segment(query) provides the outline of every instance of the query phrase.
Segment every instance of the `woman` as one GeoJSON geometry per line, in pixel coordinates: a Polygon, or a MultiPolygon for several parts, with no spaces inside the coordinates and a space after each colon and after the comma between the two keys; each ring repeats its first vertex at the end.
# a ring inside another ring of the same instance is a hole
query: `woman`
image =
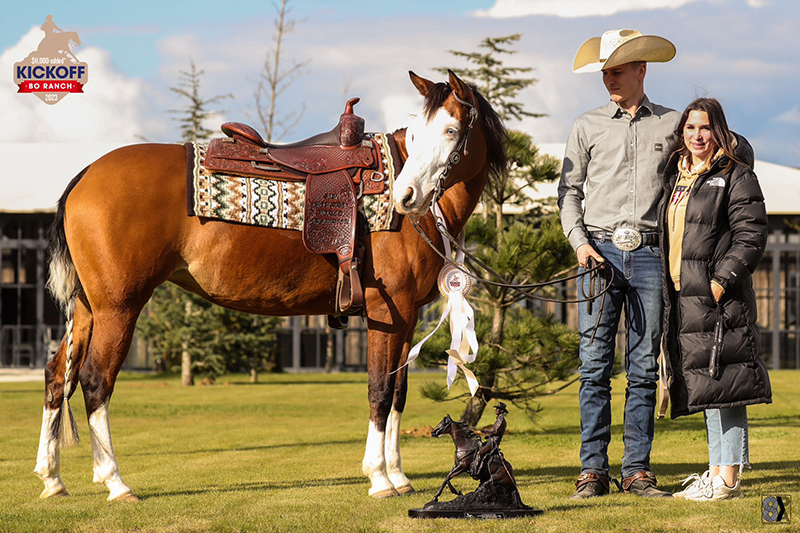
{"type": "Polygon", "coordinates": [[[747,140],[729,130],[721,105],[716,99],[700,98],[691,103],[683,113],[676,134],[681,139],[665,170],[665,192],[659,215],[665,298],[664,333],[672,418],[704,411],[709,451],[709,468],[703,475],[693,474],[684,483],[693,482],[674,497],[703,501],[737,498],[742,494],[739,476],[743,465],[749,464],[746,404],[771,403],[771,388],[766,368],[759,354],[759,335],[756,325],[756,305],[751,276],[763,255],[768,233],[766,212],[762,193],[753,170],[754,153],[747,140]]]}

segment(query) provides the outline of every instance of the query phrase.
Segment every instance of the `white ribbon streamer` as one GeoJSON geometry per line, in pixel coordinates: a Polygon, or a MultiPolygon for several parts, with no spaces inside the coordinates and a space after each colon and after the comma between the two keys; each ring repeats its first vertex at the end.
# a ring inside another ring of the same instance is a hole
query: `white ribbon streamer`
{"type": "MultiPolygon", "coordinates": [[[[479,385],[474,373],[464,365],[474,362],[478,351],[478,344],[474,326],[474,312],[464,295],[458,291],[448,291],[444,295],[447,299],[443,313],[435,329],[410,350],[405,366],[417,358],[423,345],[439,328],[447,317],[450,317],[451,342],[448,350],[447,379],[449,389],[457,376],[458,367],[463,371],[472,396],[476,393],[479,385]]],[[[435,203],[433,211],[438,223],[445,223],[439,206],[435,203]]],[[[451,257],[451,250],[449,241],[441,231],[446,257],[451,257]]],[[[456,253],[455,263],[463,264],[464,255],[460,248],[456,253]]],[[[464,239],[463,229],[459,236],[459,244],[463,249],[464,239]]]]}

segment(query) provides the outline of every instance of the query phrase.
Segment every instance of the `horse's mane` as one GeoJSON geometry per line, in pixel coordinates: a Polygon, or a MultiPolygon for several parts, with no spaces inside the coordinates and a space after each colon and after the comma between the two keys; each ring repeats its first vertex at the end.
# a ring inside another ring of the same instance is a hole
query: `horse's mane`
{"type": "MultiPolygon", "coordinates": [[[[490,175],[499,176],[508,173],[508,159],[505,146],[507,135],[506,129],[501,119],[475,85],[469,85],[476,98],[479,112],[487,137],[487,159],[490,169],[490,175]]],[[[426,120],[430,120],[436,112],[443,104],[452,91],[450,84],[446,82],[439,82],[430,87],[426,95],[423,109],[426,120]]]]}
{"type": "Polygon", "coordinates": [[[480,436],[471,429],[467,423],[454,420],[452,420],[452,424],[457,426],[461,430],[465,432],[468,438],[472,438],[474,437],[480,439],[480,436]]]}

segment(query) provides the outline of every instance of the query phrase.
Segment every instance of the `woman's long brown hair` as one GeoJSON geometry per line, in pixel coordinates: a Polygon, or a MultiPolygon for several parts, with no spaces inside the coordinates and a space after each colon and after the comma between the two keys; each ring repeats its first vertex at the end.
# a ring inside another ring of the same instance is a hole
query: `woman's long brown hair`
{"type": "Polygon", "coordinates": [[[729,160],[724,170],[727,174],[731,171],[735,162],[749,168],[749,165],[734,155],[732,142],[734,138],[733,133],[729,130],[726,118],[720,102],[714,98],[697,98],[689,104],[683,113],[675,133],[681,140],[676,150],[681,156],[690,155],[690,151],[683,140],[683,132],[690,111],[701,111],[707,113],[713,141],[718,147],[722,149],[723,153],[729,160]]]}

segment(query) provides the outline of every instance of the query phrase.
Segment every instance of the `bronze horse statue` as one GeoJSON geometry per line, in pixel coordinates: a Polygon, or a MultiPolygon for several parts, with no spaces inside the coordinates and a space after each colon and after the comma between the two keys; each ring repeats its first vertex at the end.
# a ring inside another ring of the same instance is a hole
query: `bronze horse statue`
{"type": "MultiPolygon", "coordinates": [[[[129,349],[138,315],[157,287],[167,280],[216,304],[240,311],[264,315],[330,315],[334,310],[338,266],[334,258],[309,253],[304,247],[300,232],[235,224],[185,214],[187,157],[183,146],[176,144],[138,144],[114,150],[88,166],[71,181],[59,201],[56,219],[50,232],[50,288],[67,316],[67,331],[46,371],[43,421],[35,473],[45,482],[41,498],[68,494],[60,475],[60,448],[78,438],[68,401],[80,382],[87,411],[92,449],[94,481],[108,487],[110,500],[137,500],[133,491],[122,479],[112,446],[108,410],[116,378],[129,349]]],[[[410,127],[392,133],[405,165],[394,183],[393,204],[403,218],[399,232],[377,232],[358,237],[365,250],[362,277],[367,325],[370,419],[362,470],[371,481],[369,495],[382,498],[414,491],[402,469],[399,447],[400,420],[406,403],[407,369],[401,368],[407,358],[420,308],[438,297],[437,276],[443,261],[414,230],[407,216],[419,217],[421,225],[441,249],[442,243],[428,209],[438,182],[446,168],[445,192],[439,203],[450,234],[458,234],[477,205],[490,174],[507,172],[504,125],[482,95],[450,72],[449,83],[435,83],[410,73],[411,80],[424,98],[424,111],[410,127]],[[471,135],[458,163],[453,167],[450,156],[464,135],[471,135]],[[471,128],[470,114],[477,118],[471,128]]]]}
{"type": "Polygon", "coordinates": [[[454,465],[431,502],[436,502],[446,487],[454,494],[462,497],[462,493],[453,487],[451,480],[464,472],[468,473],[482,484],[489,482],[499,486],[507,486],[516,493],[516,484],[513,473],[513,468],[500,453],[491,454],[483,467],[477,472],[470,472],[470,468],[482,444],[481,438],[464,423],[452,420],[451,415],[446,415],[440,423],[432,430],[431,435],[436,438],[448,434],[452,437],[455,447],[455,454],[454,465]]]}

